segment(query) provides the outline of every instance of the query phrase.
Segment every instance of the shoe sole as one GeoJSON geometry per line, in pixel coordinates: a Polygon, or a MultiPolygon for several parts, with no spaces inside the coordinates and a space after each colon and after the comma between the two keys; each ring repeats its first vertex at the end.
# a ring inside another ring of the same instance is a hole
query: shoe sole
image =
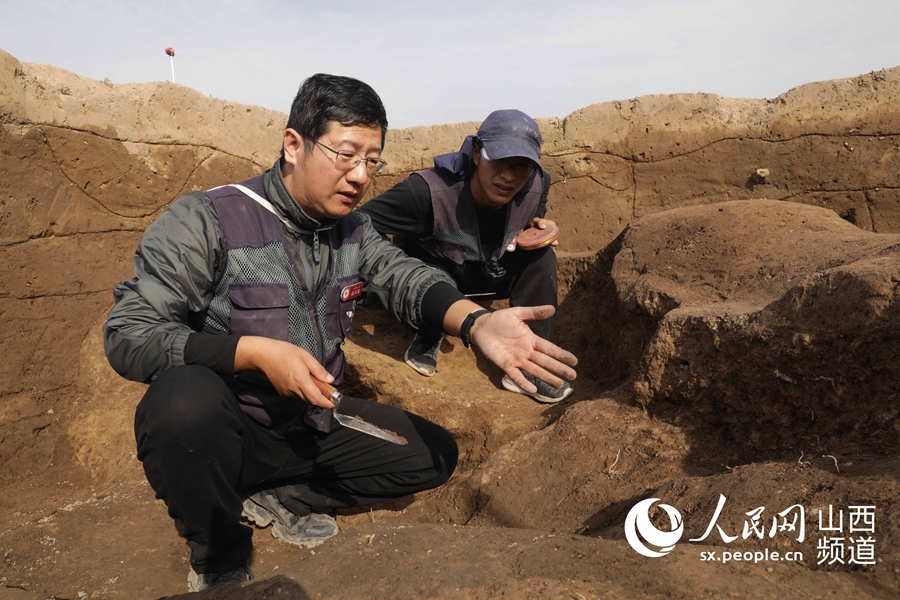
{"type": "Polygon", "coordinates": [[[555,398],[542,395],[536,392],[534,393],[530,393],[522,389],[509,378],[508,377],[504,377],[501,382],[503,387],[508,391],[528,396],[539,402],[547,404],[554,404],[559,402],[571,395],[575,391],[570,386],[561,397],[555,398]]]}
{"type": "Polygon", "coordinates": [[[404,360],[407,365],[420,374],[427,377],[431,377],[435,375],[435,370],[429,370],[425,367],[421,367],[416,365],[409,359],[408,349],[404,355],[404,360]]]}
{"type": "Polygon", "coordinates": [[[296,538],[291,538],[281,530],[283,526],[279,523],[276,523],[272,529],[272,535],[274,538],[286,543],[302,548],[307,549],[316,547],[335,536],[339,531],[336,532],[327,538],[318,538],[311,540],[296,541],[296,538]]]}
{"type": "Polygon", "coordinates": [[[258,505],[248,498],[244,503],[241,516],[258,528],[263,529],[270,525],[275,519],[271,515],[268,510],[258,505]]]}

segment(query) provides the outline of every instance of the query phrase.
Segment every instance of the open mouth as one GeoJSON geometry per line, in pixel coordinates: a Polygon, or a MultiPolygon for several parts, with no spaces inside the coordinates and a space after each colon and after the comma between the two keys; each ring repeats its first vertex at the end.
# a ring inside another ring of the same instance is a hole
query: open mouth
{"type": "Polygon", "coordinates": [[[342,203],[348,204],[352,204],[356,202],[359,196],[359,194],[355,192],[348,192],[338,192],[337,196],[341,199],[342,203]]]}

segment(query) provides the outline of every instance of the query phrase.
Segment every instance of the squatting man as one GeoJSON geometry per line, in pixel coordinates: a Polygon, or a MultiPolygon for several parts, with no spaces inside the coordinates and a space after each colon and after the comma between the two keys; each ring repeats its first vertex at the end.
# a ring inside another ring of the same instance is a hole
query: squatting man
{"type": "Polygon", "coordinates": [[[182,196],[145,231],[134,256],[134,277],[115,286],[115,303],[104,328],[105,353],[114,369],[126,378],[150,384],[135,413],[136,450],[149,482],[190,547],[189,589],[193,591],[250,579],[251,528],[241,522],[242,517],[262,527],[272,524],[274,536],[304,547],[318,544],[339,532],[335,520],[315,510],[355,507],[419,492],[445,483],[456,467],[458,449],[454,438],[441,427],[406,411],[362,399],[345,398],[340,410],[406,438],[399,446],[339,425],[332,418],[333,403],[319,390],[322,381],[340,387],[345,367],[341,344],[351,325],[356,303],[363,295],[417,331],[440,330],[478,348],[524,391],[536,391],[526,373],[558,388],[575,377],[576,357],[533,333],[525,322],[551,317],[552,306],[516,307],[489,313],[463,296],[448,275],[406,255],[373,229],[369,216],[352,212],[385,162],[382,158],[387,122],[384,106],[372,88],[356,79],[318,74],[303,82],[292,104],[280,157],[269,171],[248,181],[182,196]]]}
{"type": "MultiPolygon", "coordinates": [[[[434,157],[434,167],[416,173],[362,206],[359,210],[369,216],[376,231],[393,236],[393,241],[407,253],[451,275],[459,290],[480,300],[509,299],[511,306],[556,306],[558,289],[555,233],[557,229],[553,222],[545,219],[550,181],[540,162],[542,139],[537,123],[523,112],[516,110],[499,110],[491,113],[482,123],[475,136],[466,136],[459,151],[434,157]],[[525,228],[536,237],[537,246],[529,247],[519,241],[525,228]]],[[[418,333],[404,356],[406,363],[423,376],[435,375],[443,331],[418,333]]],[[[540,402],[553,403],[561,401],[574,391],[569,383],[556,388],[527,373],[525,377],[538,388],[536,392],[522,389],[507,375],[502,380],[503,387],[510,391],[527,394],[540,402]]],[[[554,317],[529,322],[529,327],[541,338],[550,339],[556,321],[554,317]]]]}

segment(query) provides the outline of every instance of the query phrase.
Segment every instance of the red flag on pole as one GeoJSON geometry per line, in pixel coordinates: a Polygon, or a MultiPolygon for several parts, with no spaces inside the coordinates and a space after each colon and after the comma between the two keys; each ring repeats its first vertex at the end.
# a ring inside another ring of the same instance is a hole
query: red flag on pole
{"type": "Polygon", "coordinates": [[[174,60],[175,52],[172,47],[165,48],[165,52],[170,58],[172,77],[172,82],[175,83],[174,60]]]}

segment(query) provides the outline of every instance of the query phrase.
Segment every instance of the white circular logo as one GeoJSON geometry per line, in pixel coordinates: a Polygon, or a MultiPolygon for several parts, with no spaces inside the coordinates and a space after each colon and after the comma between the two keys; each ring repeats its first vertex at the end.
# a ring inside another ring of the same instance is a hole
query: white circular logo
{"type": "Polygon", "coordinates": [[[668,532],[661,531],[652,524],[649,517],[649,511],[653,504],[657,502],[659,498],[649,498],[637,503],[628,513],[625,524],[625,533],[627,541],[636,552],[647,557],[662,557],[670,552],[683,535],[683,520],[678,510],[668,504],[662,504],[658,506],[668,514],[672,531],[668,532]],[[660,549],[652,550],[645,545],[641,538],[651,545],[660,549]]]}

